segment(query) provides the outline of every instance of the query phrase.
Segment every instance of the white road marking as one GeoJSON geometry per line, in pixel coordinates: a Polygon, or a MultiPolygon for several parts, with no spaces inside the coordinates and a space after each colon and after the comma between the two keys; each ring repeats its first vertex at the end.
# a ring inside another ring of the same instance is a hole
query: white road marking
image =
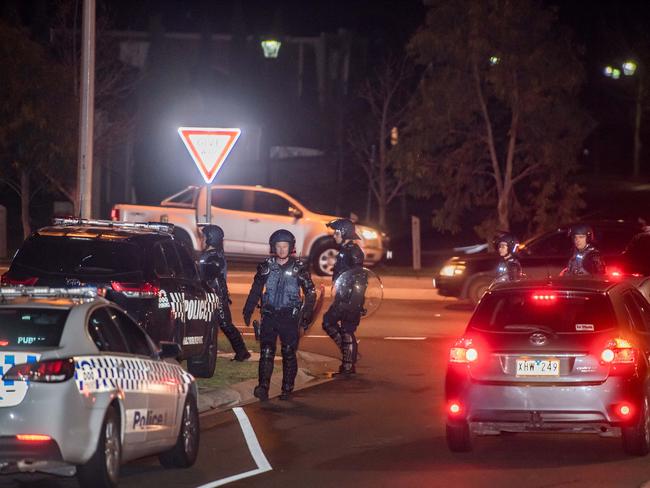
{"type": "Polygon", "coordinates": [[[384,337],[384,340],[419,340],[417,341],[425,340],[428,338],[426,337],[398,337],[390,336],[388,337],[384,337]]]}
{"type": "Polygon", "coordinates": [[[311,334],[303,336],[304,339],[304,337],[311,338],[329,338],[329,336],[325,335],[314,335],[311,334]]]}
{"type": "Polygon", "coordinates": [[[239,422],[250,452],[257,466],[257,469],[252,470],[201,485],[197,488],[212,488],[220,486],[242,479],[260,474],[269,471],[273,469],[267,459],[262,450],[249,419],[241,407],[236,407],[232,409],[239,422]]]}

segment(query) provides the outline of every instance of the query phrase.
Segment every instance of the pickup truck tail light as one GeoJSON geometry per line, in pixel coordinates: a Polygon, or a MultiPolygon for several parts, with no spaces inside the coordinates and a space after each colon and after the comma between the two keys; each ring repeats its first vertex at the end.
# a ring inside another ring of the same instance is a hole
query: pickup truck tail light
{"type": "Polygon", "coordinates": [[[111,220],[114,221],[120,221],[120,212],[119,208],[113,207],[111,211],[111,220]]]}
{"type": "Polygon", "coordinates": [[[19,279],[10,277],[8,272],[5,273],[0,276],[0,285],[17,285],[32,286],[36,284],[39,278],[35,277],[27,277],[19,279]]]}
{"type": "Polygon", "coordinates": [[[157,297],[160,291],[160,287],[150,282],[138,283],[128,283],[112,281],[111,286],[114,291],[119,292],[130,298],[153,298],[157,297]]]}

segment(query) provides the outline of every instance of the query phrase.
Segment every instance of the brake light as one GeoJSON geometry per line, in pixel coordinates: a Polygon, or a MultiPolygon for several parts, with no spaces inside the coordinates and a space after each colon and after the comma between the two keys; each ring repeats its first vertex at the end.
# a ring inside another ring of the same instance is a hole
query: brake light
{"type": "Polygon", "coordinates": [[[558,296],[554,293],[543,292],[539,292],[534,294],[533,293],[532,299],[533,297],[533,301],[540,303],[548,303],[556,300],[558,296]]]}
{"type": "Polygon", "coordinates": [[[119,208],[113,207],[111,210],[111,220],[114,221],[119,221],[120,219],[120,212],[119,208]]]}
{"type": "Polygon", "coordinates": [[[0,277],[0,284],[5,286],[8,285],[17,285],[32,286],[37,283],[38,279],[37,277],[29,277],[22,279],[11,278],[8,271],[0,277]]]}
{"type": "Polygon", "coordinates": [[[633,415],[634,411],[633,406],[627,403],[622,403],[618,405],[617,404],[616,411],[617,413],[620,417],[625,418],[629,418],[633,415]]]}
{"type": "Polygon", "coordinates": [[[600,357],[602,364],[632,364],[636,363],[637,351],[628,340],[620,338],[616,338],[609,341],[602,352],[600,357]]]}
{"type": "Polygon", "coordinates": [[[149,282],[141,283],[143,284],[133,283],[125,283],[112,281],[111,284],[113,290],[121,293],[130,298],[153,298],[157,297],[160,291],[159,287],[149,282]]]}
{"type": "Polygon", "coordinates": [[[472,345],[472,339],[462,338],[458,340],[450,350],[449,361],[453,363],[472,363],[478,360],[478,350],[472,345]]]}
{"type": "Polygon", "coordinates": [[[25,363],[16,365],[10,368],[1,378],[4,380],[42,382],[43,383],[56,383],[66,381],[74,376],[75,368],[73,359],[69,358],[63,359],[46,360],[32,363],[25,363]]]}
{"type": "Polygon", "coordinates": [[[461,403],[457,401],[452,401],[448,403],[447,408],[447,412],[450,416],[455,417],[462,415],[464,411],[464,409],[461,403]]]}
{"type": "Polygon", "coordinates": [[[46,442],[51,440],[51,436],[40,434],[19,434],[15,436],[18,441],[29,442],[46,442]]]}

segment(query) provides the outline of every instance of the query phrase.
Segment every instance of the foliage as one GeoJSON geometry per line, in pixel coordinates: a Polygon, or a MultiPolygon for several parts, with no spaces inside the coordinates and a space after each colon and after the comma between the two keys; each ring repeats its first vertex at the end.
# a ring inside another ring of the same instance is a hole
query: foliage
{"type": "Polygon", "coordinates": [[[461,220],[470,212],[486,212],[481,234],[489,234],[498,228],[507,230],[513,221],[526,221],[541,229],[556,219],[569,219],[581,205],[580,189],[570,180],[576,169],[578,152],[590,128],[590,121],[578,107],[576,99],[583,80],[583,73],[578,50],[567,31],[557,25],[555,13],[534,0],[462,0],[455,2],[431,1],[425,24],[411,39],[408,48],[412,58],[426,70],[418,91],[418,102],[412,106],[403,140],[403,159],[413,162],[408,167],[417,167],[419,183],[412,190],[419,195],[442,194],[444,202],[434,215],[434,225],[442,230],[458,231],[461,220]]]}

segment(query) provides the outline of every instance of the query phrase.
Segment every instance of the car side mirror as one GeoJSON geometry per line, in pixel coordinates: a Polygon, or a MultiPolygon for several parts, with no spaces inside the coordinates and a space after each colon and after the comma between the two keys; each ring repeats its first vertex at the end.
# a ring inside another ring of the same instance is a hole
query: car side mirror
{"type": "Polygon", "coordinates": [[[181,348],[179,344],[175,342],[163,341],[159,342],[160,348],[159,355],[160,359],[164,359],[168,358],[177,359],[181,356],[182,352],[181,348]]]}
{"type": "Polygon", "coordinates": [[[299,219],[303,217],[303,212],[300,210],[294,207],[290,206],[288,209],[288,211],[289,215],[290,215],[296,219],[299,219]]]}

